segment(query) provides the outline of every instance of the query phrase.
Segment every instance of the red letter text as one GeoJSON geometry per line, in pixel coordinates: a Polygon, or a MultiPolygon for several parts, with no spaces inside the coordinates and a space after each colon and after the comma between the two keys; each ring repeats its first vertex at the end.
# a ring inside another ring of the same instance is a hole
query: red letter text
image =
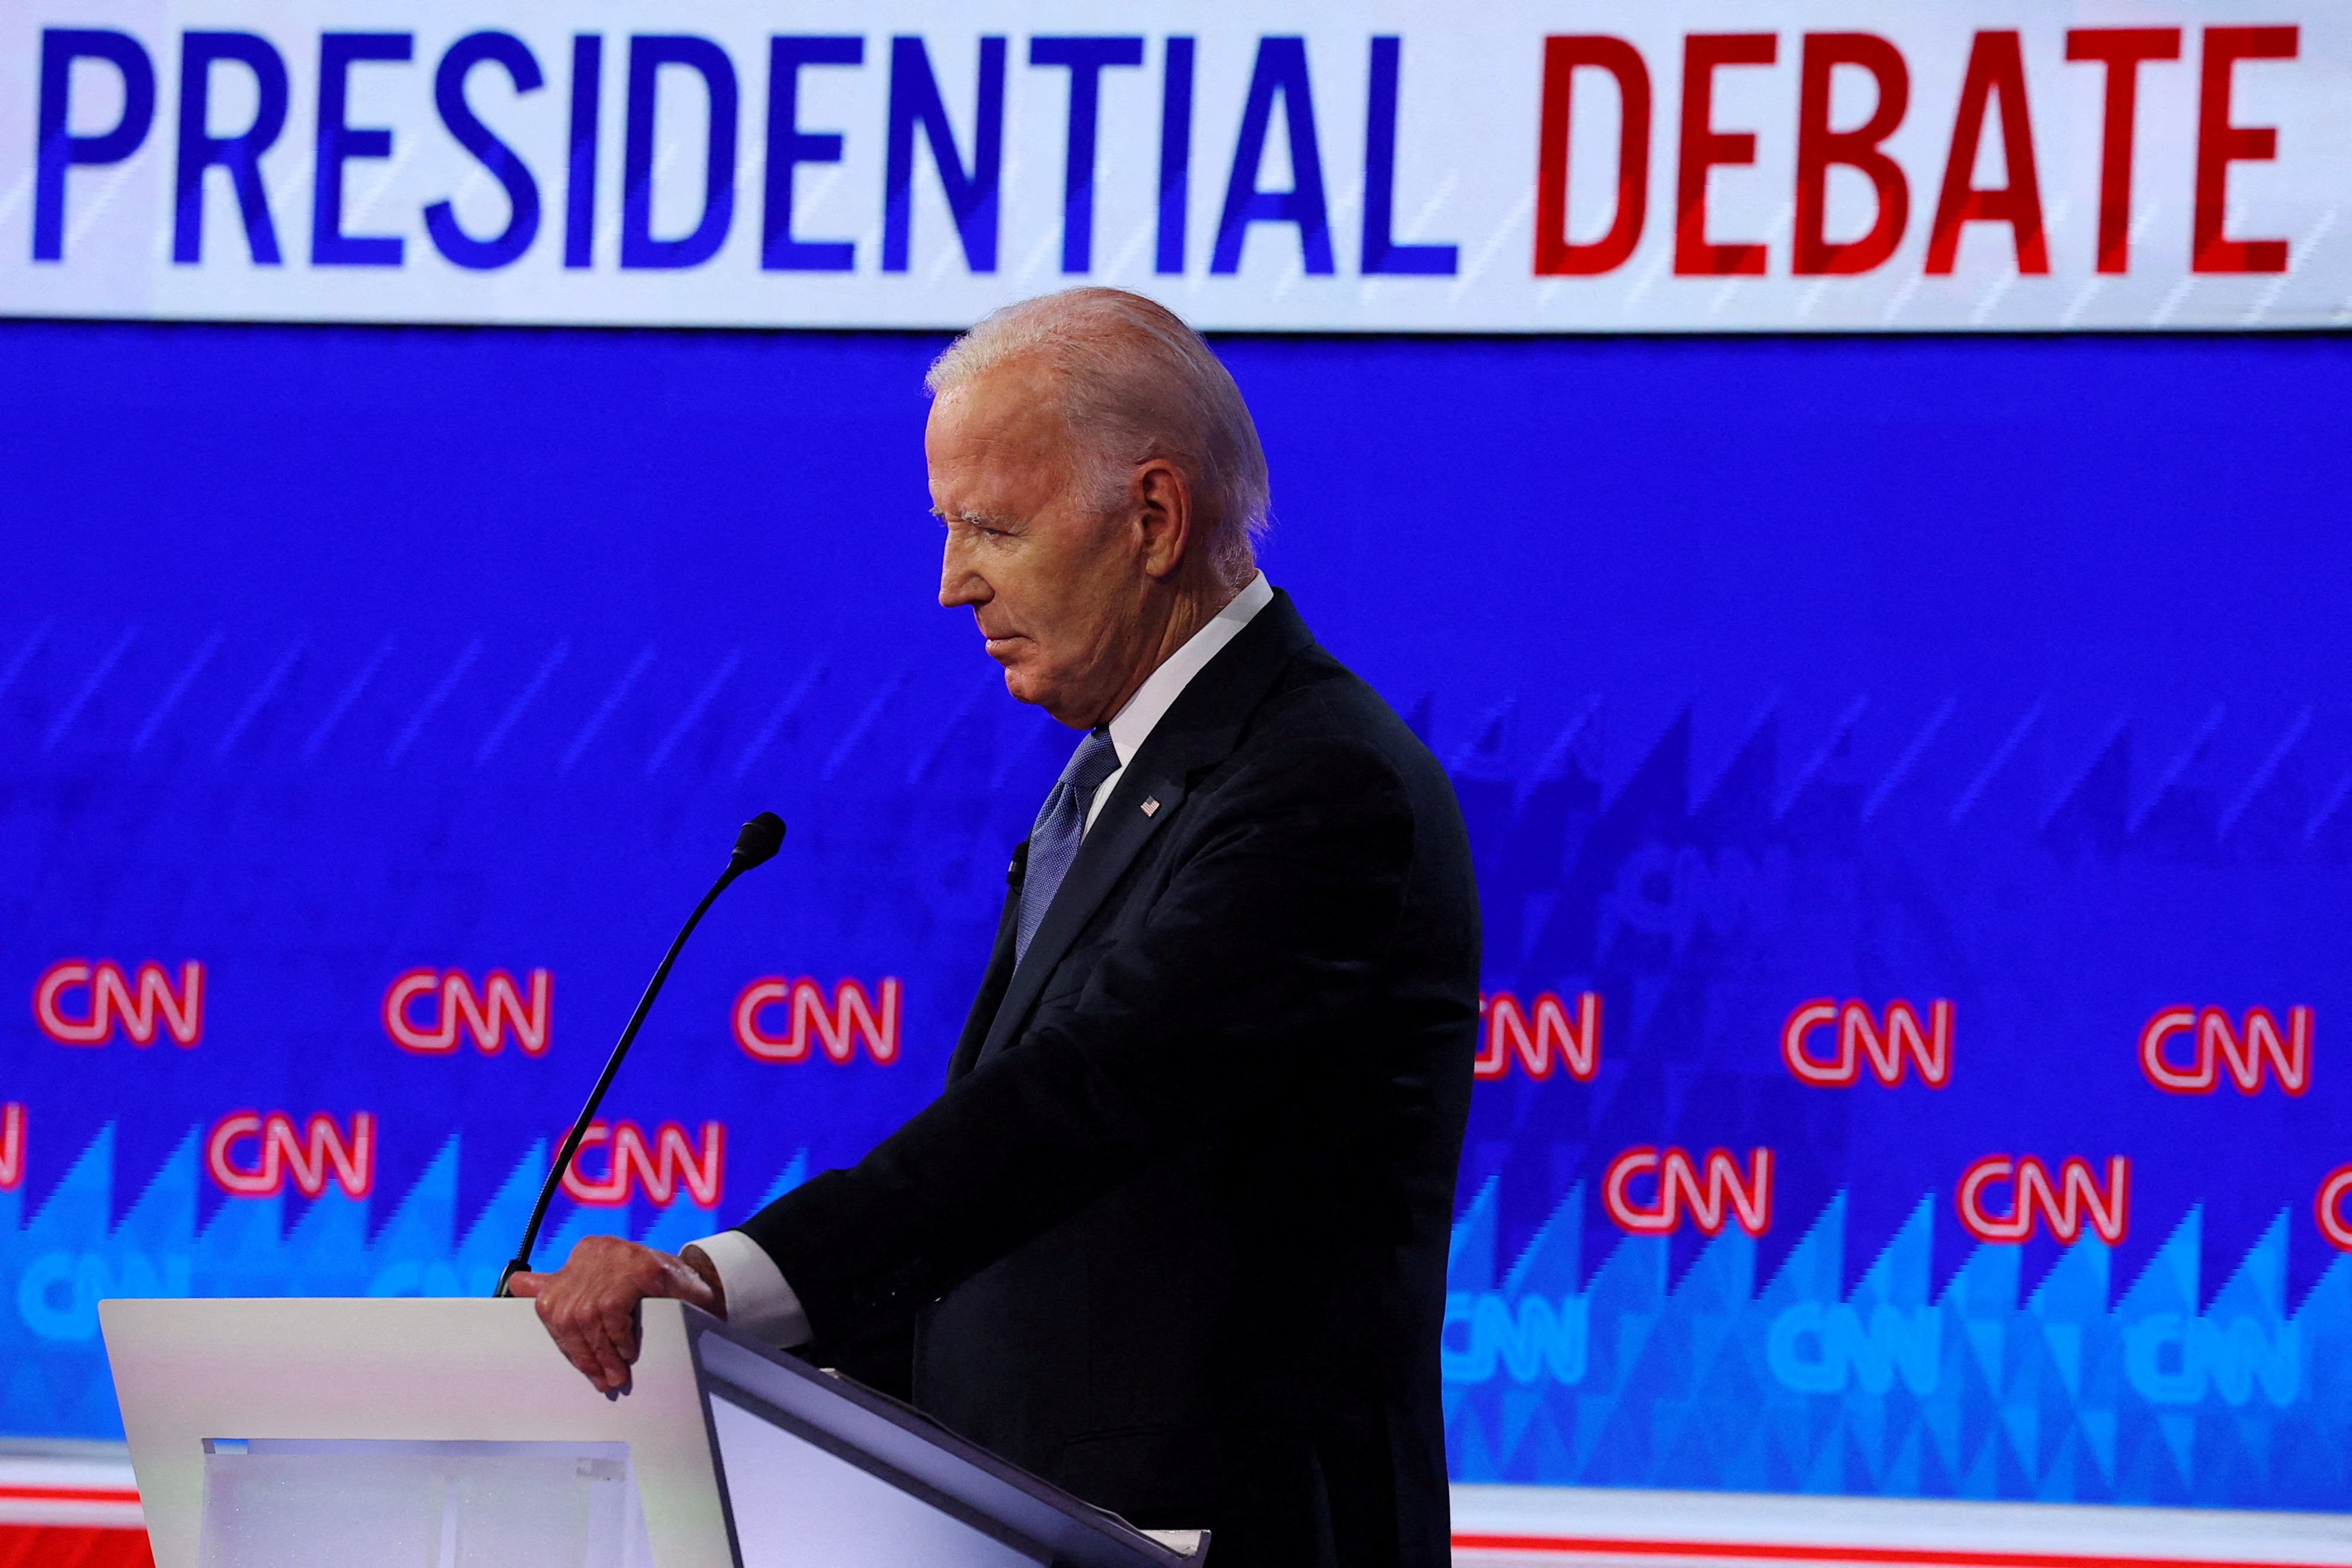
{"type": "Polygon", "coordinates": [[[1621,38],[1603,36],[1559,36],[1547,38],[1540,119],[1534,271],[1538,276],[1601,275],[1622,265],[1637,246],[1645,222],[1651,115],[1651,83],[1639,51],[1621,38]],[[1612,226],[1598,240],[1575,244],[1567,237],[1572,79],[1579,67],[1603,69],[1615,79],[1620,105],[1618,188],[1612,226]]]}
{"type": "Polygon", "coordinates": [[[2225,237],[2229,166],[2233,162],[2271,160],[2276,155],[2276,129],[2234,126],[2230,120],[2234,63],[2242,59],[2292,59],[2297,55],[2299,29],[2293,26],[2218,26],[2206,28],[2200,83],[2191,271],[2200,274],[2284,273],[2288,268],[2288,247],[2284,239],[2235,240],[2225,237]]]}
{"type": "Polygon", "coordinates": [[[2067,36],[2067,60],[2105,62],[2105,68],[2104,126],[2102,147],[2096,271],[2105,274],[2124,274],[2127,267],[2138,68],[2143,61],[2179,59],[2181,34],[2179,28],[2071,29],[2067,36]]]}
{"type": "Polygon", "coordinates": [[[1902,55],[1887,39],[1866,33],[1807,34],[1802,58],[1797,156],[1793,272],[1801,275],[1864,273],[1884,263],[1900,243],[1908,216],[1908,185],[1902,170],[1880,147],[1900,124],[1907,107],[1910,82],[1902,55]],[[1869,178],[1875,191],[1876,213],[1871,230],[1855,241],[1832,244],[1825,236],[1828,171],[1835,163],[1858,169],[1869,178]],[[1842,65],[1862,68],[1874,78],[1876,102],[1869,118],[1853,130],[1833,131],[1830,127],[1832,88],[1835,68],[1842,65]]]}
{"type": "Polygon", "coordinates": [[[1715,166],[1753,163],[1757,140],[1751,132],[1717,132],[1711,124],[1715,70],[1721,66],[1773,64],[1777,58],[1777,37],[1771,34],[1691,35],[1685,40],[1678,178],[1675,271],[1679,275],[1723,276],[1764,274],[1767,250],[1761,243],[1713,244],[1706,237],[1708,174],[1715,166]]]}
{"type": "Polygon", "coordinates": [[[1948,274],[1954,269],[1962,226],[1971,222],[2002,222],[2011,226],[2018,271],[2022,274],[2045,274],[2050,270],[2019,36],[2015,31],[1978,32],[1966,73],[1925,268],[1928,274],[1948,274]],[[1979,189],[1973,184],[1973,172],[1989,108],[1998,95],[2007,184],[1979,189]]]}

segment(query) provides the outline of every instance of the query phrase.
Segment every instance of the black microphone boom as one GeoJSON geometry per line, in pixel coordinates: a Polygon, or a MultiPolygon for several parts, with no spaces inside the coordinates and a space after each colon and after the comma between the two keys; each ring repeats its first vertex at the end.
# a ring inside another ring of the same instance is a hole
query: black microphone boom
{"type": "Polygon", "coordinates": [[[763,812],[742,826],[728,865],[684,923],[654,973],[562,1148],[540,1192],[516,1255],[502,1270],[494,1296],[506,1297],[512,1276],[531,1269],[531,1255],[553,1196],[601,1103],[686,942],[713,902],[737,877],[775,857],[785,835],[785,825],[773,812],[763,812]]]}

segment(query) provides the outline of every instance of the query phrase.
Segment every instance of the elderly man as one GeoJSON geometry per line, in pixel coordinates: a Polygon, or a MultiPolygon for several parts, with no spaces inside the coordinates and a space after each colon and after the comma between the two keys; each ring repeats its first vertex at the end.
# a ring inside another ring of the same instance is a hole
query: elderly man
{"type": "Polygon", "coordinates": [[[1438,1364],[1450,1213],[1475,1049],[1479,923],[1467,843],[1451,787],[1428,752],[1371,689],[1324,650],[1252,556],[1268,507],[1265,457],[1239,390],[1202,342],[1170,312],[1133,294],[1087,288],[1004,309],[954,344],[933,366],[925,454],[945,542],[940,605],[969,607],[1011,693],[1084,734],[1014,858],[994,951],[939,1098],[852,1169],[823,1173],[730,1231],[670,1257],[614,1238],[590,1238],[558,1274],[517,1278],[565,1352],[603,1389],[626,1384],[640,1299],[680,1296],[777,1343],[860,1371],[973,1439],[1140,1526],[1213,1529],[1218,1567],[1444,1563],[1450,1550],[1438,1364]]]}

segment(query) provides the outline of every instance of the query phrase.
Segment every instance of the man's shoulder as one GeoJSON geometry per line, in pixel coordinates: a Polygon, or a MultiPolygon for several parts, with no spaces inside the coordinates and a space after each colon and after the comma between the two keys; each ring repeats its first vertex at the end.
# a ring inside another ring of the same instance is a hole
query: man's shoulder
{"type": "Polygon", "coordinates": [[[1230,801],[1272,786],[1281,793],[1342,791],[1353,795],[1390,794],[1419,818],[1435,811],[1459,816],[1446,776],[1423,742],[1378,692],[1318,641],[1287,596],[1276,589],[1273,598],[1183,693],[1150,744],[1202,786],[1209,772],[1230,801]],[[1384,779],[1394,790],[1366,789],[1384,779]]]}
{"type": "Polygon", "coordinates": [[[1378,691],[1318,642],[1299,651],[1287,663],[1243,731],[1235,754],[1238,761],[1276,750],[1297,758],[1327,759],[1337,765],[1377,765],[1415,786],[1444,785],[1444,772],[1422,740],[1378,691]]]}

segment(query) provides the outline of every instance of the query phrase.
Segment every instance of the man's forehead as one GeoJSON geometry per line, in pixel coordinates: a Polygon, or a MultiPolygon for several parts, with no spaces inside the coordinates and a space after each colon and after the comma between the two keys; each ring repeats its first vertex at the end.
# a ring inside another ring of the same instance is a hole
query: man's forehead
{"type": "Polygon", "coordinates": [[[942,394],[934,405],[924,440],[936,511],[946,517],[980,517],[1032,510],[1060,487],[1066,467],[1069,429],[1051,400],[1042,396],[1034,377],[1008,375],[1016,368],[1007,365],[942,394]]]}
{"type": "Polygon", "coordinates": [[[928,432],[961,445],[1005,445],[1030,447],[1059,444],[1067,431],[1051,380],[1034,374],[1020,364],[994,368],[971,381],[942,392],[933,405],[928,432]]]}
{"type": "Polygon", "coordinates": [[[932,514],[944,521],[995,525],[1029,516],[1049,504],[1059,488],[1057,470],[1051,465],[1031,462],[978,460],[947,463],[933,460],[929,470],[932,514]]]}

